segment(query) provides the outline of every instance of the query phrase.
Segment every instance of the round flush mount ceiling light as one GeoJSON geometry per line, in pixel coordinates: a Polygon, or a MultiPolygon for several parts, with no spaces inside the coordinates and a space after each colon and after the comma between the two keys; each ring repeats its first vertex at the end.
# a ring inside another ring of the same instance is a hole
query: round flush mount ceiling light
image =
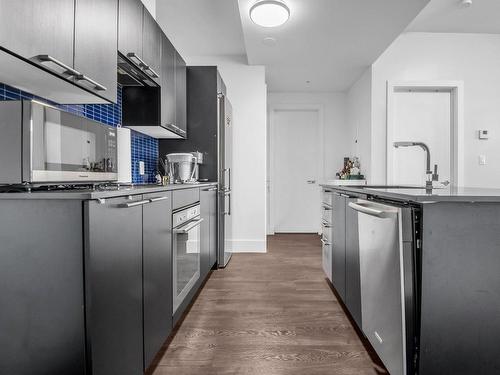
{"type": "Polygon", "coordinates": [[[258,25],[265,27],[275,27],[283,25],[289,19],[290,15],[290,10],[284,2],[280,0],[258,0],[250,9],[250,17],[253,22],[258,25]]]}

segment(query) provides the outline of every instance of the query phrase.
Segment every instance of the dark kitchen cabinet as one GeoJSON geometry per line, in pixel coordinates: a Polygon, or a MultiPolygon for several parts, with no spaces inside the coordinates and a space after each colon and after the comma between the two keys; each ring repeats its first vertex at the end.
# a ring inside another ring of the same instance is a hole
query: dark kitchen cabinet
{"type": "Polygon", "coordinates": [[[85,201],[86,239],[85,253],[87,340],[93,375],[126,374],[135,375],[143,373],[142,257],[142,229],[143,207],[137,204],[141,202],[141,195],[131,198],[115,198],[102,201],[85,201]]]}
{"type": "Polygon", "coordinates": [[[176,86],[175,85],[175,57],[176,53],[174,47],[169,40],[168,37],[162,34],[161,59],[161,72],[160,76],[161,94],[161,125],[167,125],[165,124],[175,125],[175,112],[176,108],[175,95],[176,86]]]}
{"type": "Polygon", "coordinates": [[[142,58],[149,67],[145,71],[155,82],[160,83],[161,69],[161,53],[162,37],[163,33],[159,26],[151,14],[144,7],[143,30],[142,36],[143,48],[142,58]]]}
{"type": "Polygon", "coordinates": [[[216,229],[216,209],[217,187],[202,188],[200,195],[201,217],[203,220],[201,227],[201,257],[200,266],[201,270],[200,277],[200,282],[202,282],[208,274],[216,261],[216,240],[217,236],[216,229]]]}
{"type": "Polygon", "coordinates": [[[149,367],[153,360],[172,330],[172,238],[171,227],[172,221],[171,192],[163,192],[144,195],[144,199],[152,200],[143,206],[143,290],[144,312],[144,356],[145,370],[149,367]]]}
{"type": "Polygon", "coordinates": [[[64,74],[67,70],[64,66],[73,68],[74,5],[74,1],[62,0],[24,0],[20,1],[10,0],[0,0],[0,46],[22,57],[30,60],[59,74],[64,74]],[[45,56],[42,60],[36,56],[45,56]]]}
{"type": "Polygon", "coordinates": [[[45,200],[14,199],[1,201],[0,216],[0,240],[1,244],[0,277],[0,374],[30,375],[35,374],[68,374],[83,375],[87,373],[85,369],[85,320],[83,284],[84,277],[83,256],[82,215],[81,202],[76,200],[45,200]]]}
{"type": "MultiPolygon", "coordinates": [[[[143,15],[144,9],[142,2],[139,0],[119,0],[118,9],[118,49],[124,56],[128,56],[130,54],[134,54],[140,59],[142,59],[143,47],[143,15]]],[[[134,63],[138,63],[139,59],[133,58],[134,63]]]]}
{"type": "Polygon", "coordinates": [[[176,97],[176,120],[175,125],[180,129],[180,133],[185,137],[187,137],[187,84],[186,86],[187,70],[186,63],[176,50],[175,57],[175,75],[176,97]]]}
{"type": "Polygon", "coordinates": [[[346,278],[345,303],[358,326],[361,327],[362,320],[361,313],[361,298],[360,275],[359,243],[358,224],[358,216],[357,212],[348,206],[348,202],[356,202],[357,198],[346,198],[345,219],[345,236],[346,278]]]}
{"type": "Polygon", "coordinates": [[[335,288],[342,299],[345,303],[346,291],[346,241],[345,232],[346,228],[345,213],[345,208],[346,198],[334,192],[332,199],[332,226],[333,224],[332,233],[333,238],[332,241],[332,282],[335,288]]]}
{"type": "Polygon", "coordinates": [[[118,0],[76,0],[75,21],[74,68],[84,76],[75,78],[79,84],[113,102],[117,101],[117,76],[116,72],[117,58],[117,14],[118,0]]]}

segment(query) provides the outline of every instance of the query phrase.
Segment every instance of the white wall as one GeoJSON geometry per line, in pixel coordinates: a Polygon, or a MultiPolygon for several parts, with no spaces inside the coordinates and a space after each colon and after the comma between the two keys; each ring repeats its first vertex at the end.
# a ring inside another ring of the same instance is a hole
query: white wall
{"type": "Polygon", "coordinates": [[[233,106],[233,120],[234,124],[233,143],[232,195],[233,229],[233,247],[235,252],[266,252],[266,246],[266,117],[267,88],[265,82],[265,70],[263,66],[251,66],[247,65],[244,58],[238,56],[214,57],[204,56],[200,57],[186,57],[187,65],[217,65],[221,75],[227,87],[227,95],[233,106]]]}
{"type": "Polygon", "coordinates": [[[465,158],[464,171],[464,186],[500,187],[500,35],[484,34],[409,33],[401,35],[381,56],[373,65],[372,90],[372,177],[371,182],[384,184],[386,176],[386,84],[387,80],[408,81],[451,80],[464,82],[464,107],[465,112],[464,137],[465,158]],[[479,141],[475,131],[485,128],[491,132],[490,139],[486,141],[479,141]],[[480,154],[487,155],[487,165],[480,166],[477,159],[480,154]]]}
{"type": "Polygon", "coordinates": [[[347,123],[346,98],[346,94],[334,92],[330,93],[300,93],[270,92],[268,96],[268,117],[270,114],[269,110],[274,106],[285,105],[296,105],[299,110],[301,105],[307,105],[319,106],[322,108],[324,129],[323,133],[324,165],[324,179],[333,179],[335,175],[343,166],[343,158],[350,155],[351,150],[349,145],[350,139],[347,123]]]}
{"type": "Polygon", "coordinates": [[[359,157],[361,168],[361,172],[370,183],[371,181],[371,161],[372,157],[371,153],[372,149],[371,144],[372,130],[371,132],[372,109],[371,101],[372,99],[372,70],[370,66],[350,89],[347,93],[347,116],[349,131],[349,139],[350,155],[359,157]]]}

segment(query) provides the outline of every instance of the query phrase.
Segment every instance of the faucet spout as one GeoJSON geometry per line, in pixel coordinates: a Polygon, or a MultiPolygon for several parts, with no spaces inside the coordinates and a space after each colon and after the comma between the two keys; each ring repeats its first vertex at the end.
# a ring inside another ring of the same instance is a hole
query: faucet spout
{"type": "Polygon", "coordinates": [[[428,186],[429,182],[432,186],[432,175],[433,173],[431,169],[431,159],[430,150],[428,146],[424,143],[422,142],[404,141],[400,141],[398,142],[394,142],[393,145],[395,148],[404,147],[419,147],[423,149],[426,153],[426,169],[427,181],[426,183],[428,186]]]}

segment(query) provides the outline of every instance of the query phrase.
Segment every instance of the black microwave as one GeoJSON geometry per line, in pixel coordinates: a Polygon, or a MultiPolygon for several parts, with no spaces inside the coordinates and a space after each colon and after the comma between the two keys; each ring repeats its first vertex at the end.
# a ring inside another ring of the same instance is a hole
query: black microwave
{"type": "Polygon", "coordinates": [[[21,184],[45,185],[66,183],[70,184],[115,181],[117,180],[117,132],[115,128],[66,112],[52,106],[34,100],[0,101],[0,185],[21,184]]]}

